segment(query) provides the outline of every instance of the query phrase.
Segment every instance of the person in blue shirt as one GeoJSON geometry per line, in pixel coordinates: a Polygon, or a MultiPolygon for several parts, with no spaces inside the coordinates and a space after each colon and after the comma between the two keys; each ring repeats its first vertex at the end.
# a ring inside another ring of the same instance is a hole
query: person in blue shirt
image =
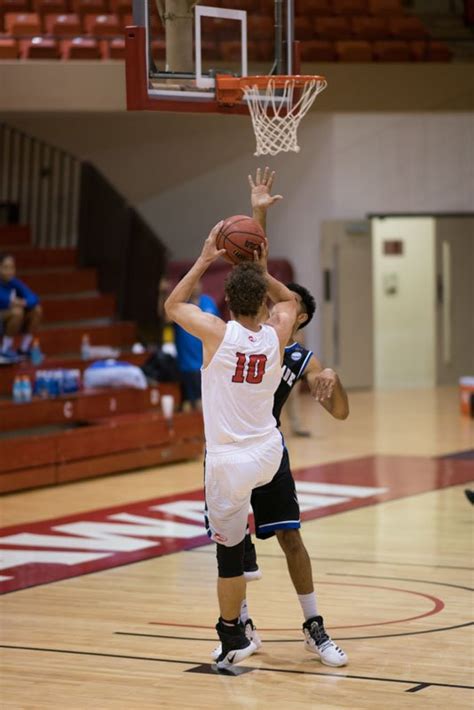
{"type": "MultiPolygon", "coordinates": [[[[201,405],[201,369],[203,362],[203,352],[201,340],[188,333],[185,329],[175,323],[175,341],[177,352],[178,367],[180,371],[183,391],[183,402],[190,402],[192,409],[200,409],[201,405]]],[[[219,316],[220,314],[216,304],[212,297],[202,293],[201,283],[198,283],[191,295],[190,302],[198,306],[204,312],[219,316]]]]}
{"type": "Polygon", "coordinates": [[[34,334],[38,328],[41,320],[42,312],[38,296],[21,281],[16,276],[15,258],[9,253],[0,254],[0,336],[2,336],[0,350],[0,355],[5,359],[15,360],[20,355],[27,355],[30,349],[34,334]],[[23,334],[18,354],[13,348],[14,337],[21,333],[23,334]]]}

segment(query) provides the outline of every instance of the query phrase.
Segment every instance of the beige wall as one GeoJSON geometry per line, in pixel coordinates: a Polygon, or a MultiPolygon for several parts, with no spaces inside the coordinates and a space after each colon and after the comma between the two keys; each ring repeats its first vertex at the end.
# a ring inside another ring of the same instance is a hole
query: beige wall
{"type": "Polygon", "coordinates": [[[436,382],[435,253],[435,220],[431,218],[387,218],[372,220],[373,297],[374,311],[374,379],[376,388],[405,388],[434,386],[436,382]],[[387,239],[401,241],[403,253],[399,255],[388,255],[384,253],[384,243],[387,239]]]}
{"type": "MultiPolygon", "coordinates": [[[[130,113],[9,114],[9,122],[94,162],[140,211],[166,242],[176,257],[195,257],[210,226],[221,217],[248,209],[247,173],[266,162],[278,171],[277,189],[285,195],[284,201],[275,207],[268,223],[273,255],[288,258],[294,263],[298,278],[321,297],[321,276],[318,262],[320,226],[324,219],[363,218],[368,212],[451,211],[469,211],[474,203],[474,121],[471,113],[321,113],[314,112],[307,116],[300,129],[301,153],[259,161],[253,156],[254,144],[249,118],[239,117],[130,113]]],[[[308,333],[309,343],[319,350],[319,332],[315,329],[308,333]]]]}

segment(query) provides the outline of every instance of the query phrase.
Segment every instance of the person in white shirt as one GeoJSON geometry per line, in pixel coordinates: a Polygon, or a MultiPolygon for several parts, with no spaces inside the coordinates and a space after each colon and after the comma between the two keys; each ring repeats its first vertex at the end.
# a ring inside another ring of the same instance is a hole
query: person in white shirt
{"type": "Polygon", "coordinates": [[[228,323],[188,302],[194,287],[213,261],[226,252],[216,248],[216,240],[222,221],[212,229],[195,264],[177,285],[166,301],[165,308],[168,317],[203,342],[202,399],[206,444],[205,478],[206,508],[209,535],[217,544],[219,619],[216,626],[222,649],[217,661],[217,668],[229,668],[252,654],[258,648],[253,640],[249,639],[239,618],[241,603],[245,596],[244,557],[244,541],[252,489],[270,482],[279,466],[283,453],[283,442],[272,413],[274,394],[280,382],[284,350],[297,318],[298,306],[295,294],[274,278],[258,262],[246,262],[235,267],[226,280],[225,295],[232,317],[228,323]],[[266,306],[268,296],[275,304],[270,317],[266,306]]]}

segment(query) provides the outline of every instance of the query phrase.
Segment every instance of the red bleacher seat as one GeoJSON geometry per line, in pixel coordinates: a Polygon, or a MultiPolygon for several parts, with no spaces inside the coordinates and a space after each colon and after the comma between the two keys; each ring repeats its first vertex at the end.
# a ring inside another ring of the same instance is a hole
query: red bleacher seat
{"type": "Polygon", "coordinates": [[[367,0],[333,0],[333,10],[335,14],[354,15],[368,15],[368,4],[367,0]]]}
{"type": "Polygon", "coordinates": [[[379,41],[373,43],[374,58],[378,61],[385,62],[401,62],[410,61],[412,57],[409,44],[404,41],[398,41],[395,40],[391,41],[379,41]]]}
{"type": "Polygon", "coordinates": [[[415,41],[410,43],[412,54],[415,61],[440,62],[447,62],[451,61],[453,54],[449,47],[441,42],[427,41],[415,41]]]}
{"type": "Polygon", "coordinates": [[[133,4],[132,0],[109,0],[109,6],[110,12],[114,13],[118,15],[129,14],[133,14],[133,4]]]}
{"type": "Polygon", "coordinates": [[[420,39],[425,39],[428,34],[423,24],[419,18],[412,16],[405,17],[389,18],[389,28],[391,36],[397,39],[411,39],[415,40],[420,39]]]}
{"type": "Polygon", "coordinates": [[[110,41],[108,48],[108,58],[112,60],[125,60],[125,38],[115,38],[110,41]]]}
{"type": "MultiPolygon", "coordinates": [[[[227,40],[219,42],[219,54],[222,60],[227,61],[239,61],[241,57],[241,45],[240,41],[230,41],[227,40]]],[[[257,42],[250,40],[248,43],[248,57],[255,60],[258,54],[257,42]]]]}
{"type": "Polygon", "coordinates": [[[101,52],[97,41],[91,38],[77,37],[71,40],[62,40],[62,52],[63,58],[72,60],[76,59],[81,60],[96,60],[101,59],[101,52]]]}
{"type": "Polygon", "coordinates": [[[274,9],[275,5],[274,0],[256,0],[256,6],[255,11],[261,14],[266,14],[272,16],[274,15],[274,9]]]}
{"type": "Polygon", "coordinates": [[[6,38],[2,37],[0,40],[0,60],[17,59],[19,55],[19,48],[16,40],[10,38],[6,38]]]}
{"type": "Polygon", "coordinates": [[[217,47],[217,43],[212,40],[201,40],[201,52],[203,59],[208,60],[214,60],[219,58],[217,47]]]}
{"type": "Polygon", "coordinates": [[[330,62],[334,61],[336,57],[335,52],[335,48],[332,42],[320,40],[311,40],[313,41],[308,41],[301,44],[301,57],[302,61],[315,62],[330,62]]]}
{"type": "Polygon", "coordinates": [[[368,0],[369,8],[369,12],[373,15],[388,15],[399,16],[405,14],[402,7],[401,0],[368,0]]]}
{"type": "Polygon", "coordinates": [[[121,34],[120,26],[116,15],[108,14],[102,14],[100,15],[87,15],[84,21],[85,28],[88,33],[95,37],[113,37],[121,34]]]}
{"type": "Polygon", "coordinates": [[[295,12],[297,16],[301,15],[312,16],[320,15],[321,16],[328,16],[332,14],[333,10],[333,5],[332,0],[296,0],[295,5],[295,12]]]}
{"type": "Polygon", "coordinates": [[[0,3],[0,32],[3,32],[5,28],[4,23],[4,16],[8,13],[27,13],[30,7],[29,0],[2,0],[0,3]]]}
{"type": "Polygon", "coordinates": [[[373,57],[372,54],[372,47],[369,42],[362,40],[351,40],[349,41],[339,41],[335,43],[337,59],[342,62],[372,62],[373,57]]]}
{"type": "Polygon", "coordinates": [[[107,0],[70,0],[71,4],[70,7],[71,11],[75,12],[82,18],[87,15],[92,14],[106,14],[108,10],[107,5],[107,0]]]}
{"type": "MultiPolygon", "coordinates": [[[[133,15],[131,14],[122,14],[124,15],[119,15],[119,24],[122,32],[124,32],[127,26],[130,26],[134,24],[133,19],[133,15]]],[[[153,29],[152,32],[153,34],[153,29]]]]}
{"type": "Polygon", "coordinates": [[[248,36],[251,41],[270,39],[274,37],[274,21],[271,16],[261,15],[249,15],[247,18],[247,26],[248,36]]]}
{"type": "Polygon", "coordinates": [[[349,20],[345,17],[318,17],[314,19],[314,27],[317,38],[338,40],[349,39],[352,37],[352,32],[349,20]]]}
{"type": "Polygon", "coordinates": [[[23,13],[19,14],[15,13],[8,13],[5,17],[5,25],[8,34],[19,37],[38,36],[41,34],[41,28],[39,16],[35,13],[23,13]]]}
{"type": "Polygon", "coordinates": [[[294,23],[295,35],[296,40],[304,40],[313,39],[314,35],[314,29],[313,24],[310,18],[306,16],[297,16],[294,23]]]}
{"type": "Polygon", "coordinates": [[[81,34],[81,25],[79,16],[76,14],[62,14],[58,15],[47,15],[45,22],[47,33],[56,37],[75,37],[81,34]]]}
{"type": "Polygon", "coordinates": [[[44,60],[49,59],[56,60],[60,58],[59,46],[55,39],[44,37],[34,37],[33,39],[25,41],[22,47],[22,58],[32,60],[37,59],[44,60]]]}
{"type": "Polygon", "coordinates": [[[387,19],[383,17],[369,17],[354,17],[351,22],[354,38],[368,40],[381,40],[389,37],[389,28],[387,19]]]}
{"type": "Polygon", "coordinates": [[[68,11],[68,4],[67,0],[33,0],[33,9],[42,17],[49,14],[66,14],[68,11]]]}

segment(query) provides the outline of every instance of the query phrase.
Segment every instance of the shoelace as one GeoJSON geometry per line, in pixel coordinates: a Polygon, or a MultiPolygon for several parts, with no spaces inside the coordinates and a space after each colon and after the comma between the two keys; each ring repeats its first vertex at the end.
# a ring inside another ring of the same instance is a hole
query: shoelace
{"type": "Polygon", "coordinates": [[[315,621],[311,624],[310,631],[310,635],[314,640],[318,648],[323,651],[329,646],[333,643],[325,630],[323,626],[321,626],[315,621]]]}

